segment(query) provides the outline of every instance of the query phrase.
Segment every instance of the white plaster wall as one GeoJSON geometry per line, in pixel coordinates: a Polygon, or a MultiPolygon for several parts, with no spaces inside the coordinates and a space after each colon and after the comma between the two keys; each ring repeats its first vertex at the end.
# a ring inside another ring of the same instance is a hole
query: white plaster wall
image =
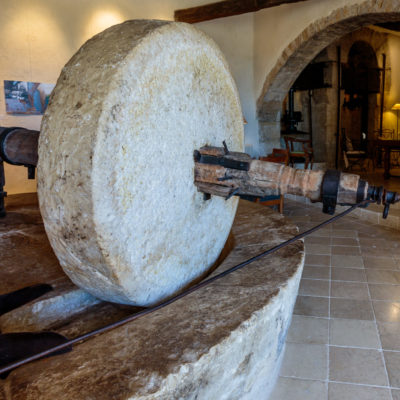
{"type": "Polygon", "coordinates": [[[234,78],[238,87],[244,117],[248,122],[245,126],[245,143],[246,151],[253,156],[258,156],[258,124],[256,120],[256,105],[254,100],[257,94],[253,89],[253,83],[254,79],[253,72],[254,49],[253,45],[254,39],[254,12],[241,15],[196,24],[196,27],[204,31],[215,40],[223,52],[230,66],[234,78]]]}

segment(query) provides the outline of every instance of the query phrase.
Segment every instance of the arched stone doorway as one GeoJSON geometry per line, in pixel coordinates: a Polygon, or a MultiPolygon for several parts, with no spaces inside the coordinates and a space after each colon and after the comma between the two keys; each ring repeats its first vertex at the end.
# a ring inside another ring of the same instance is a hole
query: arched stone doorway
{"type": "Polygon", "coordinates": [[[359,5],[348,6],[338,9],[327,17],[316,21],[309,25],[282,53],[278,61],[266,77],[261,94],[257,102],[257,111],[259,123],[259,131],[260,151],[265,154],[269,153],[273,147],[280,147],[280,124],[282,103],[291,87],[301,72],[323,49],[336,40],[349,33],[368,25],[400,20],[400,0],[367,0],[359,5]]]}

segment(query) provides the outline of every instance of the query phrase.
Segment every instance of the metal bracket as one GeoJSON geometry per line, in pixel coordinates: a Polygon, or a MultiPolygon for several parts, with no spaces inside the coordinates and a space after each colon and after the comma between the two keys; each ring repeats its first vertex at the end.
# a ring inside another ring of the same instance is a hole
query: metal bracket
{"type": "Polygon", "coordinates": [[[229,200],[232,197],[238,194],[240,190],[239,188],[235,188],[235,189],[231,191],[225,199],[225,200],[229,200]]]}
{"type": "Polygon", "coordinates": [[[340,177],[341,175],[340,171],[334,170],[327,170],[324,176],[322,186],[322,194],[323,212],[328,214],[333,215],[335,212],[337,201],[338,190],[340,181],[340,177]]]}
{"type": "Polygon", "coordinates": [[[35,179],[35,171],[36,167],[32,165],[24,165],[27,169],[28,175],[28,179],[35,179]]]}
{"type": "Polygon", "coordinates": [[[245,161],[240,161],[230,158],[229,159],[229,155],[219,156],[214,156],[201,154],[197,149],[194,153],[194,158],[196,162],[203,164],[219,165],[226,168],[247,171],[249,171],[250,167],[250,163],[245,161]]]}

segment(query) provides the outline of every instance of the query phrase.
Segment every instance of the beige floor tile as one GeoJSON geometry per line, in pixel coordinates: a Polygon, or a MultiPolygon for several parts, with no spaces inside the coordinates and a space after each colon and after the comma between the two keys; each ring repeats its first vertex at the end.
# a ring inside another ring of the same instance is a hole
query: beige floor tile
{"type": "Polygon", "coordinates": [[[361,320],[373,320],[374,318],[371,302],[367,300],[340,299],[335,298],[331,298],[330,303],[330,317],[333,318],[356,319],[361,320]]]}
{"type": "Polygon", "coordinates": [[[392,392],[392,399],[395,400],[400,400],[400,390],[392,389],[391,394],[392,392]]]}
{"type": "Polygon", "coordinates": [[[361,246],[365,246],[378,247],[384,249],[390,248],[390,245],[388,246],[389,243],[393,243],[386,240],[387,239],[379,238],[374,238],[372,239],[361,237],[359,238],[359,242],[361,246]]]}
{"type": "Polygon", "coordinates": [[[330,266],[331,258],[331,256],[327,255],[320,255],[310,254],[306,254],[305,259],[305,264],[309,265],[326,266],[330,266]]]}
{"type": "MultiPolygon", "coordinates": [[[[313,237],[311,238],[318,237],[325,237],[331,239],[331,233],[330,231],[326,231],[318,230],[319,231],[310,234],[306,237],[313,237]]],[[[310,223],[310,226],[307,228],[309,229],[315,226],[316,225],[314,221],[313,223],[310,223]]]]}
{"type": "Polygon", "coordinates": [[[328,329],[329,323],[328,319],[319,318],[302,316],[297,315],[293,315],[291,325],[289,329],[286,341],[289,342],[299,343],[318,344],[328,344],[328,329]]]}
{"type": "Polygon", "coordinates": [[[331,281],[331,296],[334,297],[354,299],[363,300],[368,300],[369,298],[368,286],[366,283],[354,282],[349,282],[331,281]]]}
{"type": "Polygon", "coordinates": [[[302,278],[311,279],[329,279],[330,277],[330,268],[328,267],[308,266],[304,266],[302,276],[302,278]]]}
{"type": "Polygon", "coordinates": [[[323,296],[328,297],[329,295],[329,281],[327,280],[317,280],[305,279],[301,279],[300,285],[299,288],[299,295],[318,296],[323,296]]]}
{"type": "Polygon", "coordinates": [[[386,322],[400,322],[400,303],[396,302],[377,301],[373,301],[373,305],[375,316],[377,321],[386,322]]]}
{"type": "Polygon", "coordinates": [[[336,229],[354,230],[356,225],[358,227],[363,226],[363,221],[357,218],[351,217],[353,216],[348,216],[333,223],[332,226],[336,229]]]}
{"type": "MultiPolygon", "coordinates": [[[[387,250],[375,247],[367,246],[360,246],[361,253],[363,257],[379,257],[388,254],[389,250],[387,250]]],[[[389,254],[393,252],[392,251],[391,249],[389,254]]]]}
{"type": "Polygon", "coordinates": [[[325,382],[310,380],[306,380],[291,378],[279,377],[273,392],[268,400],[323,400],[327,399],[327,386],[325,382]]]}
{"type": "Polygon", "coordinates": [[[328,317],[329,313],[329,298],[306,296],[298,296],[296,302],[293,313],[296,315],[300,315],[320,317],[328,317]]]}
{"type": "Polygon", "coordinates": [[[332,255],[331,265],[335,267],[350,268],[364,268],[363,260],[361,256],[341,255],[332,255]]]}
{"type": "Polygon", "coordinates": [[[394,247],[390,248],[391,255],[394,257],[399,257],[400,255],[400,248],[398,247],[394,247]]]}
{"type": "Polygon", "coordinates": [[[376,230],[376,225],[374,226],[371,225],[371,228],[367,231],[358,231],[358,236],[359,240],[364,239],[371,239],[371,240],[376,238],[380,239],[382,236],[382,234],[379,234],[376,230]]]}
{"type": "Polygon", "coordinates": [[[332,255],[343,255],[360,256],[361,254],[360,249],[357,245],[357,247],[353,246],[332,246],[332,251],[331,249],[332,255]]]}
{"type": "Polygon", "coordinates": [[[329,400],[391,400],[391,396],[390,389],[348,384],[344,384],[329,382],[328,396],[329,400]]]}
{"type": "Polygon", "coordinates": [[[390,240],[387,238],[382,239],[382,243],[383,242],[385,246],[386,245],[388,249],[400,249],[400,235],[394,240],[390,240]]]}
{"type": "Polygon", "coordinates": [[[371,298],[375,300],[398,301],[400,302],[400,285],[378,284],[371,284],[371,282],[368,286],[370,291],[371,298]]]}
{"type": "Polygon", "coordinates": [[[382,345],[382,348],[386,350],[393,350],[400,351],[400,323],[396,322],[388,323],[379,322],[378,325],[379,332],[382,345]]]}
{"type": "Polygon", "coordinates": [[[382,354],[378,350],[362,349],[335,347],[331,346],[329,354],[330,374],[329,379],[332,381],[384,386],[388,385],[386,374],[382,358],[382,354]]]}
{"type": "Polygon", "coordinates": [[[349,281],[366,282],[366,276],[365,271],[364,269],[346,268],[332,267],[331,275],[331,279],[334,280],[349,281]]]}
{"type": "Polygon", "coordinates": [[[390,269],[395,270],[399,269],[398,267],[398,263],[396,263],[392,257],[375,257],[369,256],[365,257],[364,258],[364,264],[365,268],[378,269],[390,269]]]}
{"type": "Polygon", "coordinates": [[[377,269],[366,269],[367,281],[373,283],[381,283],[400,284],[400,272],[394,271],[385,270],[377,269]]]}
{"type": "Polygon", "coordinates": [[[309,237],[331,237],[332,230],[331,227],[327,226],[327,227],[320,229],[317,231],[309,235],[309,237]]]}
{"type": "Polygon", "coordinates": [[[309,244],[307,243],[305,244],[306,254],[328,255],[332,254],[331,253],[331,247],[330,245],[314,244],[309,244]]]}
{"type": "Polygon", "coordinates": [[[331,243],[331,238],[329,237],[310,236],[309,236],[304,239],[306,245],[309,244],[315,244],[326,245],[330,245],[331,243]]]}
{"type": "MultiPolygon", "coordinates": [[[[291,325],[287,337],[287,345],[292,347],[291,363],[286,362],[286,369],[289,364],[294,376],[301,375],[303,379],[288,377],[281,377],[270,400],[326,400],[328,396],[326,383],[319,381],[323,378],[304,378],[315,373],[315,365],[308,356],[309,350],[312,346],[324,346],[330,337],[330,358],[331,378],[339,382],[329,382],[329,400],[392,400],[400,400],[400,390],[379,387],[388,385],[380,348],[381,342],[385,350],[393,350],[400,351],[400,234],[392,229],[364,223],[352,217],[345,218],[305,238],[306,260],[300,288],[300,295],[297,300],[291,325]],[[331,298],[316,296],[325,296],[329,293],[328,284],[330,276],[332,280],[330,290],[331,298]],[[378,333],[374,320],[374,310],[378,321],[379,329],[378,333]],[[329,300],[331,321],[327,319],[329,312],[329,300]],[[371,296],[373,302],[369,301],[368,290],[371,296]],[[305,368],[301,366],[305,359],[305,368]]],[[[314,207],[301,205],[291,201],[293,212],[303,230],[315,225],[318,221],[322,221],[321,212],[314,207]]],[[[385,352],[392,375],[391,379],[397,385],[400,381],[400,352],[385,352]]],[[[317,363],[321,361],[321,357],[316,356],[317,363]]]]}
{"type": "Polygon", "coordinates": [[[395,388],[400,388],[400,353],[387,351],[384,351],[384,355],[386,364],[387,371],[388,373],[390,385],[391,386],[395,388]]]}
{"type": "Polygon", "coordinates": [[[287,343],[280,373],[281,376],[310,379],[325,380],[327,377],[327,352],[328,346],[324,345],[314,344],[287,343]]]}
{"type": "Polygon", "coordinates": [[[338,346],[361,347],[380,349],[380,344],[379,337],[377,331],[376,326],[374,321],[343,319],[332,319],[330,322],[330,344],[338,346]]]}
{"type": "Polygon", "coordinates": [[[357,238],[358,236],[358,235],[357,231],[353,230],[337,229],[333,228],[332,233],[332,237],[353,238],[357,238]]]}
{"type": "Polygon", "coordinates": [[[357,239],[351,238],[334,237],[332,238],[332,242],[331,244],[335,246],[359,246],[359,243],[357,239]]]}

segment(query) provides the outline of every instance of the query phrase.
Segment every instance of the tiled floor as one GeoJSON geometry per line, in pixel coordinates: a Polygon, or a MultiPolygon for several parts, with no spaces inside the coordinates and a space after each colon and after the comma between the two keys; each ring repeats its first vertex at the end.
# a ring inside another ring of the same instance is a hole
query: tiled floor
{"type": "MultiPolygon", "coordinates": [[[[400,400],[400,231],[372,224],[347,215],[341,220],[315,233],[305,239],[306,256],[305,265],[291,326],[287,336],[286,349],[278,381],[270,400],[400,400]]],[[[328,218],[317,207],[286,201],[286,214],[303,231],[328,218]]]]}

